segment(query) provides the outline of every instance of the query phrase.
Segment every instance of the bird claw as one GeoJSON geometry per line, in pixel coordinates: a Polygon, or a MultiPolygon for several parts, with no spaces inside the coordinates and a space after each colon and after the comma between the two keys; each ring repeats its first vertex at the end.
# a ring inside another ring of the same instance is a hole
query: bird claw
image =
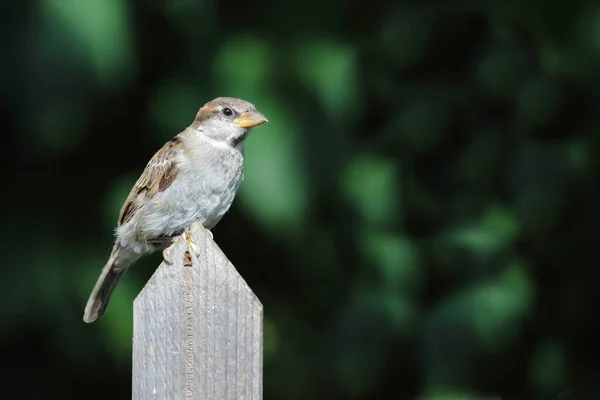
{"type": "Polygon", "coordinates": [[[185,234],[184,234],[186,242],[188,246],[189,249],[190,247],[192,251],[195,256],[197,257],[198,253],[198,249],[197,244],[193,241],[189,230],[186,230],[185,234]]]}

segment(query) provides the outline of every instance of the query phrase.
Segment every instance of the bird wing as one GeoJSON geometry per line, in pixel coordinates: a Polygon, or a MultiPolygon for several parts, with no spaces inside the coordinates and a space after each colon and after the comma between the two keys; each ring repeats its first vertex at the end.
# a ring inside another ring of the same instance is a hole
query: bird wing
{"type": "Polygon", "coordinates": [[[143,205],[143,197],[152,198],[158,193],[163,191],[169,187],[178,175],[179,169],[176,163],[176,156],[182,149],[182,143],[180,138],[176,136],[164,145],[152,158],[148,163],[142,174],[133,187],[126,201],[121,209],[118,222],[119,226],[128,222],[143,205]]]}

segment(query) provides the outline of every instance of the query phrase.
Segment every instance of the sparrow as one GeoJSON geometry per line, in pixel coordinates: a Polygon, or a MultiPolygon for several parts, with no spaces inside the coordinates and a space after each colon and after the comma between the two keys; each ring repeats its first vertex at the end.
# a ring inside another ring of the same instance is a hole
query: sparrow
{"type": "Polygon", "coordinates": [[[237,98],[219,97],[207,103],[200,109],[190,126],[166,143],[151,159],[133,187],[121,209],[115,234],[115,240],[108,261],[102,270],[85,308],[83,321],[90,324],[105,313],[110,297],[119,280],[131,265],[144,255],[166,247],[195,222],[199,222],[210,231],[230,208],[243,177],[244,151],[243,146],[250,129],[268,121],[264,115],[257,111],[253,104],[237,98]]]}

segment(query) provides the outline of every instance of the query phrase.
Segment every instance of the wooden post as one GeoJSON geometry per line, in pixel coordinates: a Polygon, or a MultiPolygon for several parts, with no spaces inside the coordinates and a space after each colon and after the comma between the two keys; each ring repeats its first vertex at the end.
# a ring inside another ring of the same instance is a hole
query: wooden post
{"type": "Polygon", "coordinates": [[[249,400],[262,400],[263,309],[261,303],[212,239],[210,233],[199,224],[195,224],[166,251],[166,260],[158,268],[134,302],[133,377],[133,400],[218,400],[222,399],[249,400]]]}

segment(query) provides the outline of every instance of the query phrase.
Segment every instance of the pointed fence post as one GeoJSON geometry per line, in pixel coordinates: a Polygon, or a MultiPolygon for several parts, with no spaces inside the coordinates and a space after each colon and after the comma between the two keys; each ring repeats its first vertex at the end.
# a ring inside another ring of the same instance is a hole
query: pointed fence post
{"type": "Polygon", "coordinates": [[[134,302],[133,375],[133,400],[157,399],[162,400],[262,400],[263,324],[263,309],[261,303],[213,240],[207,230],[199,224],[193,224],[189,231],[178,238],[172,247],[167,250],[167,259],[158,268],[134,302]]]}

